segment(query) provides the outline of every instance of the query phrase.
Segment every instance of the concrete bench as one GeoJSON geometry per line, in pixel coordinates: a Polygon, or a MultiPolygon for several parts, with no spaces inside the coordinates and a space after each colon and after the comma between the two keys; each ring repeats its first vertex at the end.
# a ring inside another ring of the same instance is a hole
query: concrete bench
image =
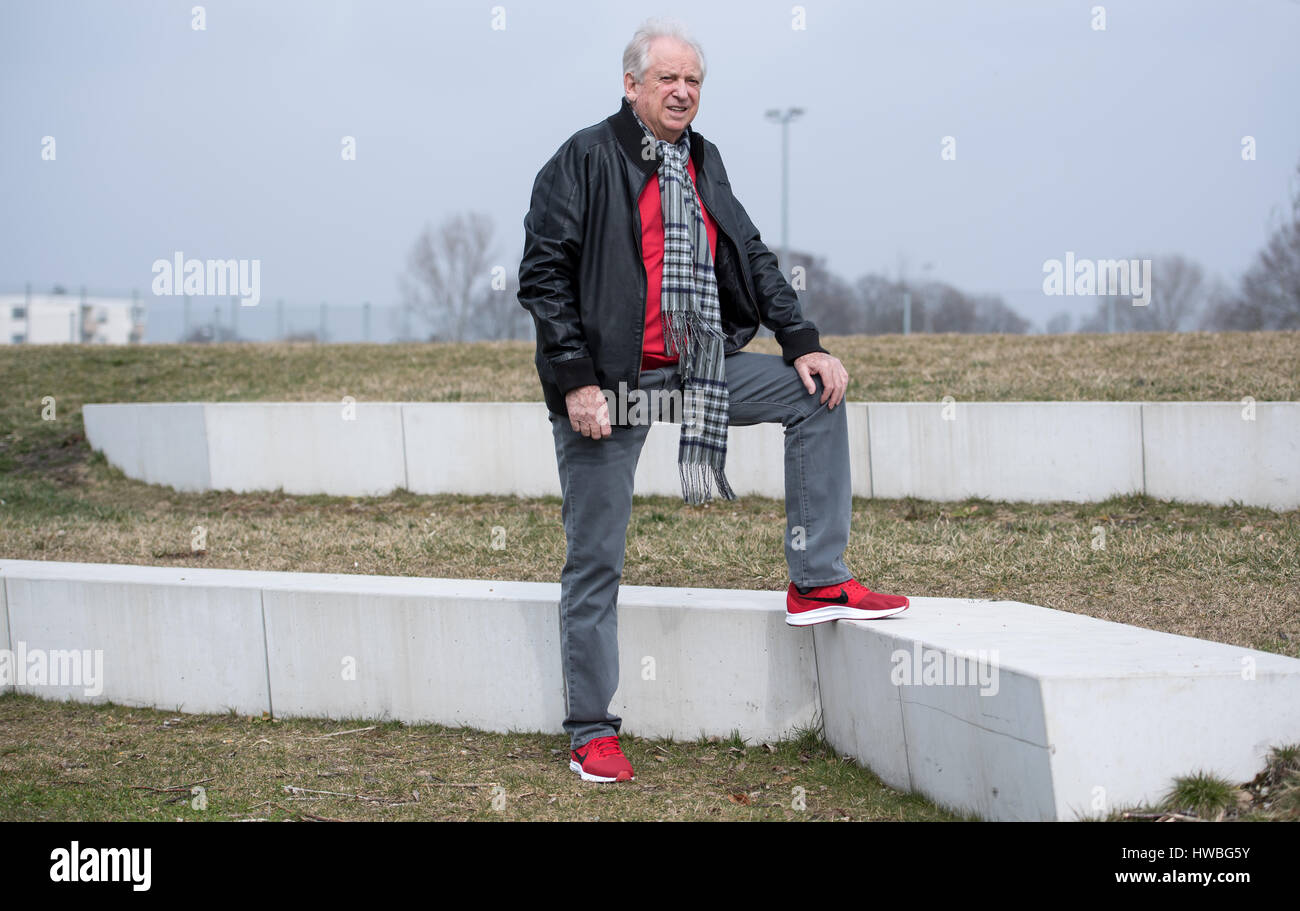
{"type": "Polygon", "coordinates": [[[975,811],[984,818],[1007,820],[1071,819],[1102,815],[1115,807],[1157,801],[1177,777],[1206,769],[1237,783],[1251,780],[1262,768],[1270,746],[1300,743],[1300,659],[1160,632],[1023,603],[916,598],[906,613],[875,623],[838,623],[815,626],[820,687],[828,742],[877,773],[891,788],[923,793],[937,802],[975,811]]]}
{"type": "MultiPolygon", "coordinates": [[[[785,624],[782,592],[623,586],[619,596],[620,686],[611,707],[631,735],[685,739],[738,732],[751,742],[771,741],[823,718],[828,741],[894,786],[991,819],[1070,819],[1160,797],[1175,776],[1206,768],[1237,782],[1253,778],[1273,745],[1300,742],[1300,660],[1017,603],[919,597],[897,618],[794,629],[785,624]]],[[[49,676],[42,682],[6,680],[5,687],[50,698],[113,702],[182,711],[397,720],[560,734],[564,711],[557,584],[0,560],[0,640],[14,656],[93,654],[104,659],[96,680],[49,676]]]]}
{"type": "MultiPolygon", "coordinates": [[[[1176,501],[1251,505],[1283,510],[1300,508],[1300,403],[1136,403],[1132,402],[904,403],[845,402],[850,436],[852,489],[855,496],[952,500],[976,497],[1012,501],[1101,501],[1113,496],[1142,493],[1176,501]]],[[[82,409],[89,444],[131,478],[186,490],[283,490],[290,494],[382,495],[401,487],[421,495],[446,493],[539,496],[560,494],[550,422],[542,403],[197,403],[87,404],[82,409]]],[[[784,498],[783,430],[777,423],[729,429],[728,478],[737,494],[784,498]]],[[[651,427],[636,474],[635,491],[641,495],[681,496],[676,464],[679,426],[658,422],[651,427]]]]}

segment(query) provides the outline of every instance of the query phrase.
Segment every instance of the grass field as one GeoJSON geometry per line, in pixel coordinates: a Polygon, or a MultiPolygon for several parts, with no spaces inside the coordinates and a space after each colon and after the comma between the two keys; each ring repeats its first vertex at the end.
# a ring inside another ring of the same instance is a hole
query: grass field
{"type": "Polygon", "coordinates": [[[567,738],[535,734],[504,735],[435,726],[180,714],[118,706],[91,706],[10,695],[0,698],[0,724],[7,732],[0,747],[0,818],[48,820],[297,819],[305,815],[347,820],[494,819],[552,820],[629,819],[700,820],[953,820],[965,818],[939,809],[921,797],[895,792],[845,757],[838,757],[811,731],[777,744],[746,744],[737,739],[678,743],[622,736],[622,746],[637,773],[637,780],[610,787],[583,783],[568,768],[567,738]],[[195,810],[189,786],[196,783],[207,790],[207,809],[195,810]]]}
{"type": "MultiPolygon", "coordinates": [[[[88,450],[79,411],[85,402],[262,400],[541,401],[529,343],[486,343],[473,345],[260,345],[0,348],[0,372],[9,394],[0,401],[0,555],[5,558],[556,581],[565,551],[557,498],[418,496],[406,492],[375,498],[177,492],[129,480],[88,450]],[[207,552],[190,551],[191,528],[207,528],[207,552]],[[491,527],[506,527],[506,548],[491,548],[491,527]],[[41,419],[52,396],[55,420],[41,419]]],[[[870,588],[910,595],[1009,599],[1300,657],[1300,511],[1195,506],[1128,496],[1093,505],[855,499],[848,565],[870,588]],[[1105,549],[1092,548],[1095,526],[1106,529],[1105,549]]],[[[850,372],[849,401],[1121,400],[1295,400],[1300,397],[1300,332],[1113,336],[923,336],[826,339],[850,372]]],[[[228,812],[268,815],[252,805],[270,798],[238,772],[265,735],[266,776],[294,766],[294,744],[341,726],[187,716],[160,735],[173,745],[192,732],[199,740],[171,754],[149,739],[164,720],[140,709],[65,706],[55,709],[25,697],[0,698],[0,818],[117,818],[127,812],[158,816],[140,796],[98,804],[92,794],[137,784],[177,786],[211,773],[227,735],[240,796],[228,812]],[[78,759],[112,729],[126,750],[172,757],[153,766],[78,759]],[[54,775],[69,760],[87,765],[54,775]]],[[[692,509],[676,498],[637,498],[629,531],[624,583],[784,590],[783,513],[779,500],[748,497],[692,509]]],[[[673,809],[646,796],[558,800],[526,818],[601,815],[647,818],[784,818],[776,808],[724,799],[752,787],[765,794],[797,765],[800,751],[836,770],[809,782],[829,790],[828,802],[807,818],[942,818],[941,811],[913,798],[879,795],[872,775],[805,744],[793,753],[756,753],[752,743],[734,783],[707,776],[738,756],[701,743],[690,748],[705,777],[669,761],[673,809]]],[[[372,773],[380,790],[397,786],[381,770],[384,751],[406,760],[469,736],[486,756],[527,755],[512,793],[578,794],[576,779],[551,755],[563,738],[517,737],[385,725],[357,737],[375,756],[339,758],[340,788],[318,784],[330,768],[307,764],[295,786],[360,793],[372,773]]],[[[435,787],[405,810],[463,818],[497,811],[429,794],[480,789],[435,787]]],[[[354,799],[317,815],[365,819],[374,802],[354,799]]],[[[659,771],[658,752],[675,746],[635,742],[632,760],[659,771]]],[[[466,783],[453,764],[433,774],[466,783]]],[[[771,339],[751,344],[751,350],[778,351],[771,339]]]]}

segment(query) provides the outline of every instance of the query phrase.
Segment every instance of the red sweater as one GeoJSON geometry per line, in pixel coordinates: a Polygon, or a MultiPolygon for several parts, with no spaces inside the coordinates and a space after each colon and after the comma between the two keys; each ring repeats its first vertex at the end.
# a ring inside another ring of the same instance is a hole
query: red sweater
{"type": "MultiPolygon", "coordinates": [[[[666,354],[661,314],[661,293],[664,253],[664,234],[661,197],[658,177],[656,173],[647,183],[638,201],[642,230],[642,253],[647,276],[646,318],[642,349],[642,371],[677,363],[679,356],[666,354]]],[[[711,255],[716,256],[717,226],[707,209],[701,202],[711,255]]],[[[693,161],[688,158],[687,163],[690,178],[694,184],[695,172],[693,161]]]]}

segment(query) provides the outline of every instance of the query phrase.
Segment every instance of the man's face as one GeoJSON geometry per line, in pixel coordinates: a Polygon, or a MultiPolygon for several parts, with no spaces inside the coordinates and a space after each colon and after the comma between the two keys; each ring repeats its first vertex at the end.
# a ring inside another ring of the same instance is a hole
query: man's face
{"type": "Polygon", "coordinates": [[[673,38],[658,38],[651,43],[648,67],[641,83],[634,82],[632,73],[625,74],[625,94],[631,99],[636,112],[658,139],[676,142],[697,113],[702,79],[697,58],[690,46],[673,38]]]}

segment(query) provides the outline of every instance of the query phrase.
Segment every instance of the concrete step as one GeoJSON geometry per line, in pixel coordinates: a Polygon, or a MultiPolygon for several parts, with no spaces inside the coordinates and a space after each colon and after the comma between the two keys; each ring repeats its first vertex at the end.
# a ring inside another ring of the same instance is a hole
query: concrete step
{"type": "MultiPolygon", "coordinates": [[[[619,597],[620,686],[611,706],[630,735],[684,739],[738,732],[750,742],[771,741],[823,718],[828,741],[894,786],[991,819],[1070,819],[1159,798],[1175,776],[1205,768],[1238,782],[1254,777],[1272,746],[1300,742],[1300,660],[1014,602],[916,597],[903,615],[874,621],[842,621],[800,629],[786,625],[783,592],[622,586],[619,597]]],[[[116,702],[178,711],[396,720],[470,726],[484,730],[562,732],[565,687],[560,671],[558,584],[0,560],[0,643],[8,643],[5,687],[57,699],[116,702]],[[85,676],[17,680],[39,654],[60,669],[57,649],[85,655],[85,676]]]]}
{"type": "MultiPolygon", "coordinates": [[[[853,495],[950,501],[974,496],[998,500],[1094,502],[1134,493],[1185,502],[1262,506],[1280,510],[1300,508],[1300,402],[1175,402],[847,403],[853,495]]],[[[186,403],[94,404],[82,406],[89,444],[131,478],[184,490],[283,490],[288,494],[383,495],[399,487],[425,494],[560,496],[551,426],[542,403],[186,403]]],[[[727,474],[736,493],[784,498],[784,436],[779,423],[730,428],[727,474]]],[[[658,422],[651,427],[636,473],[636,494],[681,496],[676,464],[679,426],[658,422]]]]}

